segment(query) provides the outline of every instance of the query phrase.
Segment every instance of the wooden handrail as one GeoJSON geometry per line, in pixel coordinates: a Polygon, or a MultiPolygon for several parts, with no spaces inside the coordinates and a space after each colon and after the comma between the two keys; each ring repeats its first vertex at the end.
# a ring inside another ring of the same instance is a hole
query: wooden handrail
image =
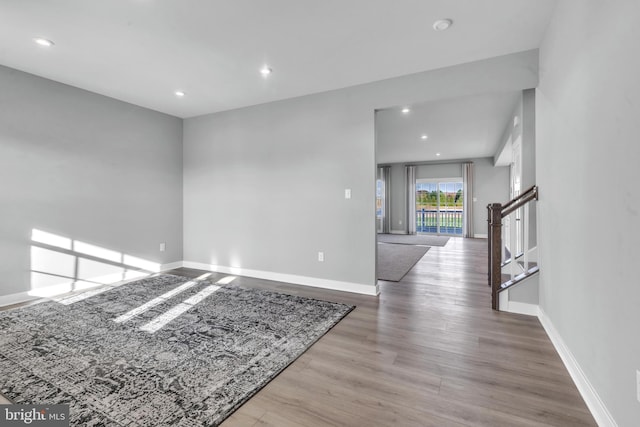
{"type": "Polygon", "coordinates": [[[511,205],[507,207],[503,206],[501,214],[502,218],[506,217],[512,212],[518,209],[523,206],[527,203],[532,200],[538,200],[538,190],[536,185],[529,190],[525,193],[517,198],[511,201],[511,205]]]}
{"type": "MultiPolygon", "coordinates": [[[[498,294],[507,287],[502,288],[502,251],[503,247],[502,236],[502,219],[529,202],[533,200],[538,200],[538,187],[535,185],[505,204],[495,203],[487,205],[488,215],[488,281],[492,291],[492,309],[499,310],[498,294]]],[[[513,252],[512,257],[517,256],[513,252]]]]}
{"type": "Polygon", "coordinates": [[[538,186],[534,185],[519,195],[515,197],[515,198],[504,204],[502,204],[502,208],[503,210],[509,208],[509,207],[525,197],[529,197],[531,194],[535,194],[536,201],[537,199],[537,194],[538,186]]]}

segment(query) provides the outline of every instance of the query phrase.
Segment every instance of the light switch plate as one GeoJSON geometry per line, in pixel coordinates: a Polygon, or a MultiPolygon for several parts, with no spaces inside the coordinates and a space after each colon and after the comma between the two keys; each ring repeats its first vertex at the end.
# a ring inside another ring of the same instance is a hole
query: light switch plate
{"type": "Polygon", "coordinates": [[[351,199],[351,189],[345,189],[345,199],[351,199]]]}

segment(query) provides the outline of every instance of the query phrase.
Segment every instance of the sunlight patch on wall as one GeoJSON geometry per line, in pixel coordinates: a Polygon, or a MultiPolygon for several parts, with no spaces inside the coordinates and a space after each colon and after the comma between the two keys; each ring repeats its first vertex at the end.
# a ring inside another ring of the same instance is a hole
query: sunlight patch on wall
{"type": "Polygon", "coordinates": [[[122,254],[118,252],[101,247],[76,240],[73,244],[73,250],[78,253],[88,255],[93,257],[118,263],[122,263],[122,254]]]}
{"type": "MultiPolygon", "coordinates": [[[[29,296],[44,297],[51,297],[71,292],[95,288],[99,286],[112,284],[128,280],[141,278],[160,271],[161,264],[129,255],[107,248],[37,229],[32,229],[31,236],[32,244],[30,248],[31,262],[31,288],[28,292],[29,296]]],[[[84,298],[78,298],[70,301],[78,301],[84,298]]]]}
{"type": "Polygon", "coordinates": [[[73,283],[73,279],[33,271],[30,273],[31,279],[31,289],[28,293],[28,295],[36,297],[48,297],[69,292],[72,290],[73,283]]]}
{"type": "Polygon", "coordinates": [[[57,247],[68,250],[72,250],[72,240],[68,238],[60,236],[55,234],[42,231],[37,229],[33,229],[32,234],[31,241],[57,247]]]}
{"type": "Polygon", "coordinates": [[[31,246],[31,270],[35,272],[45,273],[50,275],[61,276],[67,279],[73,279],[75,276],[75,256],[68,254],[59,252],[52,250],[34,246],[31,246]]]}
{"type": "Polygon", "coordinates": [[[78,258],[78,270],[76,278],[80,280],[87,280],[103,284],[108,284],[123,280],[124,276],[125,268],[121,266],[117,266],[83,258],[78,258]]]}

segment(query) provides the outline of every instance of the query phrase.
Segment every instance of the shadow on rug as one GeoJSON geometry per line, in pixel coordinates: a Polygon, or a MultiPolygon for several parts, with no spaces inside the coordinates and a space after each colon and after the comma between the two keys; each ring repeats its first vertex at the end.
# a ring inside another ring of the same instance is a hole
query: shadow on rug
{"type": "Polygon", "coordinates": [[[94,426],[102,425],[125,426],[216,426],[291,363],[355,307],[268,291],[216,285],[206,281],[191,281],[179,276],[161,275],[107,290],[85,299],[77,298],[46,302],[0,313],[0,392],[16,403],[70,404],[71,425],[94,426]]]}

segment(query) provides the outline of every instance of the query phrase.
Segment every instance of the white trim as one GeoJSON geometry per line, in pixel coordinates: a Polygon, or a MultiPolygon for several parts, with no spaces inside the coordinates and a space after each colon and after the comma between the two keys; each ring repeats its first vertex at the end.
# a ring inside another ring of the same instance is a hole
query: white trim
{"type": "Polygon", "coordinates": [[[379,289],[377,284],[374,286],[362,284],[310,277],[256,270],[207,264],[203,263],[187,261],[183,261],[183,266],[187,268],[199,269],[203,270],[235,275],[282,282],[347,292],[376,296],[379,294],[379,289]]]}
{"type": "Polygon", "coordinates": [[[38,299],[42,297],[40,297],[31,295],[27,291],[6,295],[0,296],[0,307],[2,307],[38,299]]]}
{"type": "Polygon", "coordinates": [[[547,315],[540,306],[538,317],[541,323],[568,371],[595,420],[600,427],[617,427],[617,424],[585,374],[577,361],[547,315]]]}
{"type": "Polygon", "coordinates": [[[507,307],[506,311],[511,313],[529,315],[538,317],[539,313],[539,306],[535,304],[526,303],[515,301],[509,301],[507,307]]]}
{"type": "Polygon", "coordinates": [[[474,238],[482,239],[486,239],[488,238],[488,234],[480,234],[476,233],[475,235],[474,233],[474,238]]]}
{"type": "Polygon", "coordinates": [[[508,313],[509,303],[509,291],[508,289],[498,293],[498,307],[500,311],[507,311],[508,313]]]}
{"type": "Polygon", "coordinates": [[[160,271],[162,272],[179,268],[182,268],[183,266],[183,261],[178,261],[176,262],[169,263],[165,264],[162,264],[160,267],[160,271]]]}

